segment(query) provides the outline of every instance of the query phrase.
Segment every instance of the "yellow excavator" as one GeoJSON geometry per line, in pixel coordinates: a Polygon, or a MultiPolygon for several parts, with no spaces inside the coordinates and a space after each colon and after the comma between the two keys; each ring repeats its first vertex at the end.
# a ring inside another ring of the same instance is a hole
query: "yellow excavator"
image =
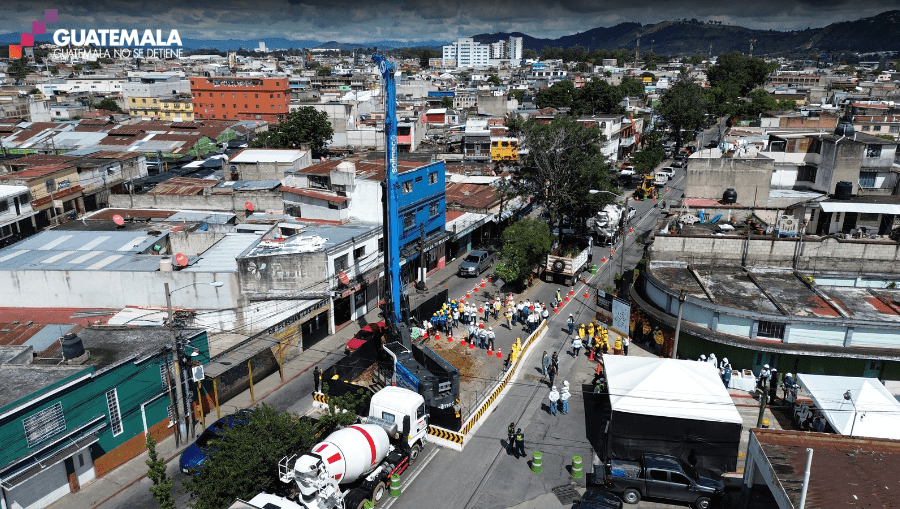
{"type": "Polygon", "coordinates": [[[658,190],[654,184],[654,175],[643,175],[639,184],[634,193],[634,197],[636,200],[651,199],[657,198],[658,190]]]}

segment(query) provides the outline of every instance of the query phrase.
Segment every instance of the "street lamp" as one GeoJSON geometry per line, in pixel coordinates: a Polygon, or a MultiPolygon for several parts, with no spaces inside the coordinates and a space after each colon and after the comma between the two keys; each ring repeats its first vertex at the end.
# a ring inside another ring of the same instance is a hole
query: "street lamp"
{"type": "Polygon", "coordinates": [[[595,195],[601,193],[606,193],[618,198],[620,196],[619,195],[610,191],[602,190],[598,190],[592,189],[588,191],[590,195],[595,195]]]}
{"type": "Polygon", "coordinates": [[[685,290],[681,290],[678,300],[679,304],[676,325],[674,335],[672,352],[671,356],[672,360],[677,358],[677,350],[679,339],[682,316],[683,306],[684,302],[686,298],[686,294],[685,290]]]}
{"type": "MultiPolygon", "coordinates": [[[[175,419],[178,423],[176,430],[176,446],[180,445],[181,439],[186,433],[186,417],[182,420],[181,413],[181,409],[185,401],[182,383],[187,384],[186,375],[183,383],[180,366],[181,362],[177,334],[173,333],[172,346],[172,350],[175,361],[174,366],[175,381],[177,402],[174,406],[175,419]]],[[[217,288],[224,286],[224,283],[217,281],[210,282],[195,282],[170,291],[168,282],[164,283],[166,298],[168,318],[168,323],[170,327],[174,324],[174,320],[171,299],[171,294],[180,290],[200,284],[208,285],[217,288]]],[[[193,432],[193,420],[191,415],[191,429],[193,432]]]]}
{"type": "Polygon", "coordinates": [[[853,400],[850,390],[847,390],[843,395],[844,399],[850,401],[853,406],[854,410],[853,416],[853,420],[851,424],[850,437],[854,436],[853,435],[854,428],[857,415],[857,409],[853,400]]]}

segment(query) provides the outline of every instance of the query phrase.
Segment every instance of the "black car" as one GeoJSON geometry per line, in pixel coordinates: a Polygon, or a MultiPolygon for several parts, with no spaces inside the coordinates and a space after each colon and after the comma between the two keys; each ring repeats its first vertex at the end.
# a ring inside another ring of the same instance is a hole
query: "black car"
{"type": "Polygon", "coordinates": [[[623,501],[619,496],[603,488],[588,488],[581,500],[576,503],[572,508],[579,509],[623,509],[623,501]]]}

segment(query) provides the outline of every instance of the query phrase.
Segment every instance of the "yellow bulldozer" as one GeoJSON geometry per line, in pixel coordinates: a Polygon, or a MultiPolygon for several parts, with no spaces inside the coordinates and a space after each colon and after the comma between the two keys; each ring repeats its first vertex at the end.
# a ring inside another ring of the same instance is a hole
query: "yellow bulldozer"
{"type": "Polygon", "coordinates": [[[654,177],[651,175],[643,175],[639,184],[634,193],[635,200],[653,199],[657,198],[658,189],[654,184],[654,177]]]}

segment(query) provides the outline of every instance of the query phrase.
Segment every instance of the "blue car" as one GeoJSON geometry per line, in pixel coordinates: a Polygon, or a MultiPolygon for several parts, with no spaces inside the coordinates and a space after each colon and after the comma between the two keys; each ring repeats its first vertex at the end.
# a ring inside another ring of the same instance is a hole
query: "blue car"
{"type": "Polygon", "coordinates": [[[183,451],[179,461],[179,467],[181,471],[186,474],[193,472],[197,476],[201,468],[208,456],[209,449],[208,445],[210,441],[221,437],[225,429],[229,429],[248,423],[250,414],[254,411],[251,409],[244,409],[232,414],[228,415],[219,419],[206,428],[194,442],[183,451]]]}

